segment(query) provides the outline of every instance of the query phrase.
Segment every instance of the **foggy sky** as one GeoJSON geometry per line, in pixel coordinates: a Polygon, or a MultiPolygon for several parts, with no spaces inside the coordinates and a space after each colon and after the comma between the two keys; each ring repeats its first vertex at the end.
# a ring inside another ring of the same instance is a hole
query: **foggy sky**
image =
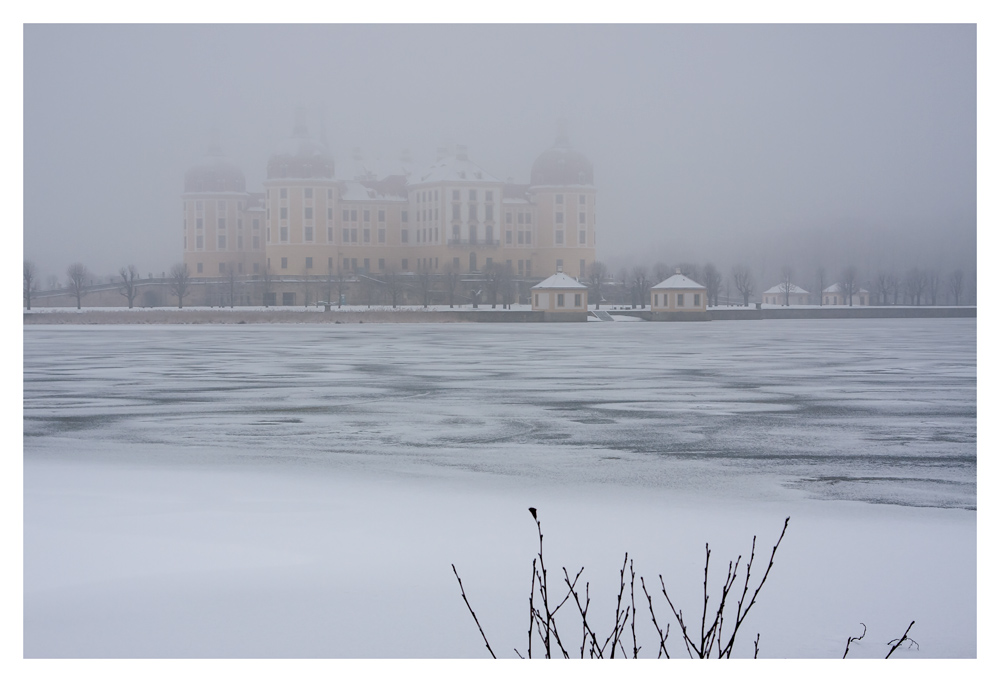
{"type": "Polygon", "coordinates": [[[970,25],[256,25],[26,25],[24,31],[24,256],[64,282],[67,265],[78,260],[99,276],[132,262],[144,273],[160,273],[182,259],[181,198],[184,171],[204,157],[212,125],[220,127],[223,150],[246,173],[248,191],[260,191],[269,155],[292,131],[296,107],[304,106],[312,133],[323,120],[339,178],[353,178],[352,150],[359,146],[369,169],[390,172],[404,147],[418,168],[433,162],[437,146],[467,144],[470,158],[496,177],[527,182],[534,159],[554,142],[557,118],[567,117],[571,143],[592,161],[597,189],[597,258],[613,265],[715,261],[723,269],[743,261],[765,276],[791,264],[807,289],[815,267],[840,268],[973,267],[976,245],[976,26],[970,25]]]}

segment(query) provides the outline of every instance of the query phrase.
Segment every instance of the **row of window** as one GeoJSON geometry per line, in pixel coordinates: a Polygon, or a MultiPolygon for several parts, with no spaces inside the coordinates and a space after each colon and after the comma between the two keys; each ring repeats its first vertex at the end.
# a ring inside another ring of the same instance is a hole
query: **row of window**
{"type": "MultiPolygon", "coordinates": [[[[564,204],[564,194],[555,194],[555,202],[558,206],[564,204]]],[[[585,205],[587,202],[587,196],[582,194],[578,196],[578,200],[580,205],[585,205]]]]}
{"type": "MultiPolygon", "coordinates": [[[[675,307],[686,307],[686,299],[687,294],[681,293],[677,293],[675,296],[675,307]]],[[[697,293],[691,294],[693,301],[690,307],[700,307],[701,303],[701,294],[697,293]]],[[[659,307],[660,305],[660,294],[654,292],[654,306],[659,307]]],[[[668,298],[671,294],[663,294],[663,307],[669,307],[668,298]]]]}
{"type": "MultiPolygon", "coordinates": [[[[565,308],[565,294],[560,293],[556,295],[556,308],[565,308]]],[[[580,308],[582,307],[582,294],[573,294],[574,298],[574,303],[573,307],[580,308]]],[[[535,307],[539,308],[539,294],[535,293],[535,307]]]]}
{"type": "MultiPolygon", "coordinates": [[[[227,210],[228,204],[227,200],[217,200],[216,207],[218,212],[224,212],[227,210]]],[[[198,200],[195,203],[195,211],[200,214],[203,213],[206,201],[198,200]]],[[[243,200],[236,202],[237,209],[241,211],[245,209],[245,203],[243,200]]],[[[186,213],[188,206],[188,201],[183,201],[183,209],[186,213]]]]}

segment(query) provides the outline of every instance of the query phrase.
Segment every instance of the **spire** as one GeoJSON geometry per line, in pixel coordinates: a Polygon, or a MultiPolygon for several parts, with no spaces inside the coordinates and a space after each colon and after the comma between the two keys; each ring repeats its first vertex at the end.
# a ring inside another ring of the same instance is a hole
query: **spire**
{"type": "Polygon", "coordinates": [[[304,107],[300,106],[296,108],[295,117],[295,126],[293,130],[293,137],[308,137],[308,129],[305,121],[306,115],[304,107]]]}
{"type": "Polygon", "coordinates": [[[223,156],[221,141],[221,131],[217,125],[211,125],[209,133],[208,156],[223,156]]]}
{"type": "Polygon", "coordinates": [[[568,133],[568,119],[561,115],[556,122],[556,138],[554,146],[568,148],[570,147],[568,133]]]}

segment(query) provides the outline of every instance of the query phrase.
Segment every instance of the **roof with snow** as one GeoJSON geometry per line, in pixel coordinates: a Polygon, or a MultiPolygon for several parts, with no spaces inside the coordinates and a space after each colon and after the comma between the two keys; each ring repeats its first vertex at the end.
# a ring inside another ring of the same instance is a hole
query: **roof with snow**
{"type": "Polygon", "coordinates": [[[468,159],[464,154],[460,154],[439,160],[423,172],[410,176],[410,185],[416,185],[428,183],[455,182],[484,182],[503,184],[499,180],[468,159]]]}
{"type": "MultiPolygon", "coordinates": [[[[785,292],[784,283],[775,286],[763,292],[765,294],[784,294],[785,292]]],[[[808,294],[809,292],[796,285],[792,284],[787,293],[794,294],[808,294]]]]}
{"type": "Polygon", "coordinates": [[[343,187],[340,197],[342,201],[407,201],[404,197],[382,191],[379,189],[386,189],[383,187],[379,187],[377,183],[364,183],[356,181],[343,181],[342,186],[343,187]]]}
{"type": "Polygon", "coordinates": [[[705,289],[706,287],[679,273],[677,273],[667,279],[650,288],[652,289],[705,289]]]}
{"type": "MultiPolygon", "coordinates": [[[[840,293],[842,292],[840,283],[834,283],[828,287],[823,290],[823,293],[840,293]]],[[[857,293],[869,293],[865,288],[859,288],[857,293]]]]}
{"type": "Polygon", "coordinates": [[[587,289],[587,287],[571,277],[561,272],[553,275],[532,287],[532,290],[539,289],[587,289]]]}

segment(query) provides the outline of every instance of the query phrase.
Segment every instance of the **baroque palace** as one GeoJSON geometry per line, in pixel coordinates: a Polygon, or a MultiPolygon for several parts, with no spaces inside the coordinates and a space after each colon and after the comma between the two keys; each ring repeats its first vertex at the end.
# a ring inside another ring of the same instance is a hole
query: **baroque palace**
{"type": "Polygon", "coordinates": [[[269,158],[263,193],[246,192],[244,173],[224,156],[218,143],[211,144],[208,156],[185,173],[183,198],[184,259],[193,278],[236,277],[253,280],[267,279],[274,286],[263,294],[269,304],[302,305],[297,287],[283,284],[338,275],[378,277],[387,273],[459,273],[468,281],[492,267],[508,266],[510,275],[531,284],[560,271],[581,279],[596,256],[596,193],[591,162],[571,147],[564,131],[559,133],[553,146],[534,160],[528,185],[501,181],[470,160],[463,146],[452,155],[440,149],[435,163],[421,172],[404,171],[380,178],[366,172],[350,180],[336,177],[333,159],[323,141],[312,136],[300,120],[289,139],[269,158]]]}

